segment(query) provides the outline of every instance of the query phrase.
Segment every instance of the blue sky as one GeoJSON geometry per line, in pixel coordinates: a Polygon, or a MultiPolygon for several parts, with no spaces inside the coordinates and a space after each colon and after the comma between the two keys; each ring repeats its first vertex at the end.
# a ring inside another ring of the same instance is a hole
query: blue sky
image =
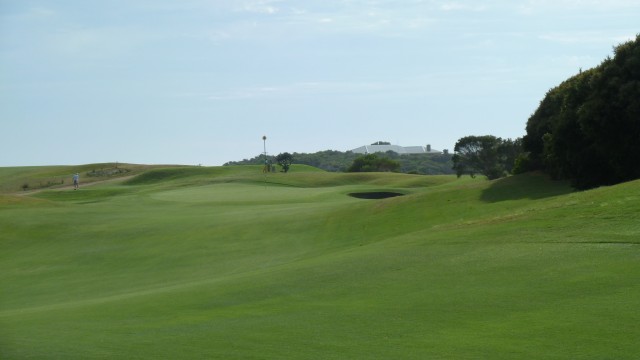
{"type": "Polygon", "coordinates": [[[405,146],[431,144],[434,149],[451,149],[461,136],[490,134],[506,138],[524,136],[526,121],[549,89],[583,69],[594,67],[613,52],[613,46],[632,39],[640,32],[640,1],[534,0],[519,1],[375,0],[238,0],[234,1],[178,0],[56,0],[0,0],[0,166],[75,164],[118,161],[135,163],[220,165],[227,161],[253,157],[262,152],[262,136],[267,135],[267,151],[274,155],[284,152],[344,151],[380,140],[405,146]]]}

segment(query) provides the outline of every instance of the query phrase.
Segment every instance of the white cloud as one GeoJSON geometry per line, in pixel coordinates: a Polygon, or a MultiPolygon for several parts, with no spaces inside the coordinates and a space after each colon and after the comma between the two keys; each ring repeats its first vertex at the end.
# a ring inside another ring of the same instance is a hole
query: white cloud
{"type": "Polygon", "coordinates": [[[550,33],[539,35],[539,39],[554,42],[568,44],[586,44],[590,43],[605,44],[617,44],[632,40],[636,37],[631,30],[629,33],[625,35],[617,34],[607,34],[600,32],[574,32],[550,33]]]}
{"type": "Polygon", "coordinates": [[[568,9],[577,10],[586,10],[595,11],[600,10],[609,11],[617,9],[632,9],[630,8],[640,9],[640,2],[633,0],[528,0],[518,5],[518,12],[528,15],[544,12],[553,11],[563,11],[568,9]]]}
{"type": "Polygon", "coordinates": [[[32,18],[49,18],[57,15],[56,11],[53,10],[48,8],[42,7],[31,7],[27,13],[27,17],[32,18]]]}
{"type": "Polygon", "coordinates": [[[52,34],[53,47],[58,49],[62,52],[65,52],[74,55],[78,55],[95,49],[106,42],[105,34],[98,30],[85,28],[83,29],[77,29],[61,31],[52,34]]]}
{"type": "Polygon", "coordinates": [[[241,6],[240,11],[248,12],[253,13],[257,13],[270,15],[278,13],[281,10],[273,4],[281,2],[278,0],[256,0],[258,1],[253,1],[245,3],[241,6]]]}
{"type": "Polygon", "coordinates": [[[447,2],[440,5],[440,9],[446,11],[469,11],[478,12],[486,10],[486,6],[482,5],[474,4],[469,4],[457,2],[447,2]]]}
{"type": "MultiPolygon", "coordinates": [[[[260,0],[244,1],[236,5],[232,10],[236,16],[228,16],[226,20],[211,24],[209,32],[217,35],[212,37],[217,41],[240,39],[278,39],[299,38],[327,34],[363,34],[382,37],[413,37],[436,24],[440,13],[439,2],[414,0],[400,6],[394,1],[335,0],[318,3],[311,3],[298,1],[260,0]],[[266,15],[258,18],[251,15],[266,15]],[[254,26],[256,20],[259,26],[254,26]]],[[[481,6],[468,5],[463,8],[471,10],[480,10],[481,6]]]]}
{"type": "Polygon", "coordinates": [[[44,50],[51,55],[56,55],[65,58],[72,58],[73,61],[85,59],[108,59],[112,60],[118,58],[127,57],[141,44],[147,41],[153,36],[159,36],[144,33],[135,28],[123,27],[87,27],[67,26],[44,36],[45,41],[44,50]]]}
{"type": "MultiPolygon", "coordinates": [[[[304,97],[314,95],[329,94],[333,95],[338,94],[346,94],[351,93],[358,94],[376,92],[384,89],[383,84],[372,82],[311,82],[300,82],[289,84],[270,86],[265,86],[261,85],[257,86],[230,89],[208,94],[205,96],[210,100],[220,101],[229,100],[264,99],[289,99],[293,97],[304,97]]],[[[201,96],[195,93],[195,96],[201,96]]]]}

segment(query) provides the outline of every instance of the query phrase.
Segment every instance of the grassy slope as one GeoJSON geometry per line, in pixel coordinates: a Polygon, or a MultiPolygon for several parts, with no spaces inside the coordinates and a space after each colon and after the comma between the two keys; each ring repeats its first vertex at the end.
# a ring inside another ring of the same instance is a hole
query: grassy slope
{"type": "Polygon", "coordinates": [[[637,354],[640,289],[640,225],[636,218],[640,205],[640,181],[578,193],[533,174],[494,181],[388,174],[332,174],[300,166],[288,174],[260,174],[259,167],[161,169],[150,171],[123,184],[97,185],[77,191],[45,191],[29,197],[6,195],[0,202],[0,358],[288,358],[407,358],[634,358],[637,354]],[[393,189],[407,196],[383,200],[357,200],[344,195],[353,191],[393,189]]]}
{"type": "Polygon", "coordinates": [[[151,165],[104,163],[99,163],[95,164],[91,164],[71,166],[36,166],[14,167],[0,167],[0,194],[14,193],[18,191],[23,191],[23,186],[27,186],[25,190],[29,191],[34,190],[40,190],[44,188],[58,188],[72,185],[72,177],[74,173],[80,173],[80,185],[84,185],[109,179],[138,174],[147,170],[159,167],[165,168],[167,165],[151,165]],[[126,172],[111,176],[90,176],[90,172],[109,169],[114,170],[116,167],[126,172]]]}

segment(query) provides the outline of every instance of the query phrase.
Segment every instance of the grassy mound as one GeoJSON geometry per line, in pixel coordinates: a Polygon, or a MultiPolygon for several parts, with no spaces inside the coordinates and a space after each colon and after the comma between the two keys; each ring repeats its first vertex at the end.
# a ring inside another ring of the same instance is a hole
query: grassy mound
{"type": "Polygon", "coordinates": [[[260,167],[232,166],[221,168],[158,168],[121,182],[107,182],[75,191],[66,189],[44,191],[27,196],[0,196],[0,358],[208,358],[243,359],[320,358],[413,359],[436,358],[634,358],[637,354],[640,257],[640,224],[635,217],[640,208],[640,181],[584,192],[571,192],[567,184],[552,182],[540,175],[528,174],[490,182],[481,179],[395,174],[334,174],[298,166],[288,174],[261,174],[260,167]],[[402,192],[405,196],[365,202],[347,195],[354,192],[402,192]]]}
{"type": "Polygon", "coordinates": [[[16,167],[0,167],[0,194],[34,191],[67,187],[72,185],[72,177],[74,173],[79,173],[81,186],[110,179],[114,179],[136,175],[157,167],[164,168],[167,166],[159,165],[148,165],[108,163],[91,164],[72,166],[38,166],[16,167]]]}

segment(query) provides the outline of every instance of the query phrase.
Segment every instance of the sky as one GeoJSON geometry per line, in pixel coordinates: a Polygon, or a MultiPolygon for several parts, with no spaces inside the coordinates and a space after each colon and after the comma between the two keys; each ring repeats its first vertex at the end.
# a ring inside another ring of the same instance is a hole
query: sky
{"type": "Polygon", "coordinates": [[[504,138],[523,137],[527,120],[548,91],[581,70],[598,66],[618,44],[634,39],[640,31],[640,1],[636,0],[457,0],[174,0],[0,0],[0,166],[71,165],[106,162],[150,164],[218,165],[262,154],[264,135],[269,155],[285,152],[311,153],[324,150],[346,151],[381,140],[404,146],[431,145],[433,149],[452,151],[457,139],[470,135],[493,135],[504,138]]]}

